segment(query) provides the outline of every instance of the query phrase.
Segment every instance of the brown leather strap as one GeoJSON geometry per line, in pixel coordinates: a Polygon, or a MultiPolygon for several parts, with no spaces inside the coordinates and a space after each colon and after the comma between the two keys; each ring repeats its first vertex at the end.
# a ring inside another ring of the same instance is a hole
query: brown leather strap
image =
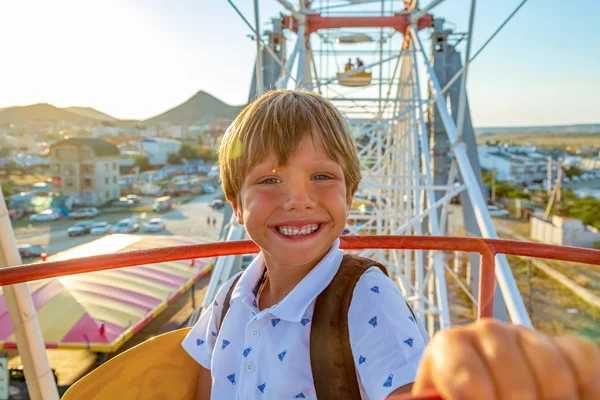
{"type": "Polygon", "coordinates": [[[219,332],[225,317],[229,309],[230,305],[230,301],[232,293],[236,285],[240,278],[241,278],[242,274],[241,273],[236,277],[235,277],[233,282],[229,289],[225,298],[223,302],[222,307],[221,317],[218,324],[217,331],[218,332],[219,332]]]}
{"type": "Polygon", "coordinates": [[[318,400],[331,400],[343,398],[353,400],[360,400],[361,398],[350,341],[348,323],[348,312],[352,299],[354,289],[358,281],[364,272],[371,267],[378,266],[387,276],[387,272],[384,266],[371,260],[351,255],[345,255],[337,273],[325,290],[318,296],[313,314],[310,338],[310,356],[313,379],[318,400]]]}

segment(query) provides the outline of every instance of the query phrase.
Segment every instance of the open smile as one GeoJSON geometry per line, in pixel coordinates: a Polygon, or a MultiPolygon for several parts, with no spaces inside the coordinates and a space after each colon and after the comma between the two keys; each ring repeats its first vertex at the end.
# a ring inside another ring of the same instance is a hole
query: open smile
{"type": "Polygon", "coordinates": [[[293,224],[295,225],[287,224],[277,225],[271,227],[271,230],[280,237],[289,240],[298,241],[312,238],[320,233],[325,223],[306,223],[304,224],[293,224]]]}

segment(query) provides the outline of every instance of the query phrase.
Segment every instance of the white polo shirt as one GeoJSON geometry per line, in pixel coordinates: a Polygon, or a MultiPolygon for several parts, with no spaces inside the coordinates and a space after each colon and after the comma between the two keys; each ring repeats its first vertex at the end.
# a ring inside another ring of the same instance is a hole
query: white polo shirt
{"type": "MultiPolygon", "coordinates": [[[[316,399],[310,360],[310,329],[316,298],[329,284],[337,272],[343,256],[337,240],[327,254],[313,269],[280,303],[261,311],[257,307],[257,284],[264,270],[263,258],[260,253],[242,275],[232,293],[229,310],[219,332],[217,329],[223,302],[234,278],[224,284],[212,305],[207,309],[182,343],[185,350],[205,368],[212,371],[212,399],[316,399]]],[[[412,316],[398,287],[377,268],[373,266],[360,278],[354,290],[348,318],[351,345],[361,392],[364,399],[383,399],[396,389],[414,381],[426,342],[412,316]]]]}

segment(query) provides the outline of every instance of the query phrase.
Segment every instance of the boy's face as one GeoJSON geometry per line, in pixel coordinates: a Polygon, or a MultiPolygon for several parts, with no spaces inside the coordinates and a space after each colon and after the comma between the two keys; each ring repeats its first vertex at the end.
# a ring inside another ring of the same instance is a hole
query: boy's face
{"type": "Polygon", "coordinates": [[[252,240],[262,249],[267,265],[296,266],[313,267],[328,252],[333,242],[339,237],[345,226],[349,210],[343,169],[341,165],[329,158],[322,144],[307,134],[289,160],[286,166],[278,166],[274,154],[269,154],[251,170],[244,180],[239,197],[239,204],[232,202],[237,219],[245,228],[252,240]]]}

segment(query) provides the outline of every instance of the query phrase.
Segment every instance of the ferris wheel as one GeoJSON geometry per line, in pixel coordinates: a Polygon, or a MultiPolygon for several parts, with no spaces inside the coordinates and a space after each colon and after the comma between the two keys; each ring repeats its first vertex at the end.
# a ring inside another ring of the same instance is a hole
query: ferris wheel
{"type": "MultiPolygon", "coordinates": [[[[256,38],[257,54],[249,100],[269,89],[303,88],[317,92],[332,101],[347,117],[359,148],[363,177],[349,217],[346,233],[354,235],[422,235],[445,236],[449,234],[448,225],[451,203],[458,202],[461,206],[452,206],[461,213],[466,234],[488,238],[498,238],[485,200],[466,88],[469,65],[528,0],[523,0],[473,56],[471,46],[476,0],[471,1],[468,26],[464,34],[448,28],[443,18],[432,14],[443,0],[433,0],[424,6],[416,0],[301,0],[296,4],[283,0],[277,0],[286,10],[286,14],[274,19],[269,30],[260,32],[258,1],[254,1],[254,25],[248,21],[231,0],[227,0],[243,19],[256,38]],[[464,43],[464,55],[459,49],[459,43],[464,43]]],[[[450,266],[451,253],[439,251],[370,250],[362,254],[385,264],[421,321],[425,321],[429,332],[448,327],[457,320],[448,297],[456,299],[456,291],[462,292],[475,303],[478,289],[478,256],[471,256],[469,274],[461,277],[458,270],[450,266]]],[[[496,318],[507,320],[507,312],[514,323],[532,326],[506,257],[496,256],[497,287],[494,306],[496,318]]]]}

